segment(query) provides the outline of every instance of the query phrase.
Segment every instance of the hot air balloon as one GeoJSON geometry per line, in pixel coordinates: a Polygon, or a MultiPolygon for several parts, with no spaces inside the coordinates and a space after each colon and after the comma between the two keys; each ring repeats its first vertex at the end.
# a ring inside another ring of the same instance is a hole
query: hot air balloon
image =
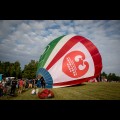
{"type": "Polygon", "coordinates": [[[43,53],[40,57],[37,69],[36,76],[40,75],[41,77],[42,75],[46,83],[46,88],[55,88],[62,87],[71,86],[75,85],[80,84],[87,81],[100,75],[102,68],[102,59],[100,54],[97,48],[91,41],[86,38],[82,36],[70,34],[71,35],[64,35],[59,37],[55,39],[47,45],[43,53]]]}

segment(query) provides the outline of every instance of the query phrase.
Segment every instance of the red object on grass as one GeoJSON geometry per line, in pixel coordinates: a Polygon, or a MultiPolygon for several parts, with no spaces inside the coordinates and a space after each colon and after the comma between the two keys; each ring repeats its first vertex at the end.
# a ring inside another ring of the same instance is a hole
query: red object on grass
{"type": "Polygon", "coordinates": [[[54,97],[54,93],[50,90],[48,89],[44,89],[43,91],[38,93],[38,97],[41,99],[49,98],[53,98],[54,97]]]}

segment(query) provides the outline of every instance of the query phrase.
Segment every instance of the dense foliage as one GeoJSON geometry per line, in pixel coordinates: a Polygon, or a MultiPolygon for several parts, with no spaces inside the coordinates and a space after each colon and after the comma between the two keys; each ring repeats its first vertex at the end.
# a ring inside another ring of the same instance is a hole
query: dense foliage
{"type": "Polygon", "coordinates": [[[22,73],[20,65],[20,63],[21,62],[17,61],[13,63],[7,62],[1,62],[0,60],[0,74],[3,74],[4,77],[14,77],[18,78],[22,77],[22,73]]]}
{"type": "Polygon", "coordinates": [[[3,74],[3,77],[14,77],[18,79],[21,78],[25,78],[32,79],[36,77],[36,73],[37,67],[38,62],[34,60],[31,60],[29,64],[25,65],[23,71],[20,66],[20,62],[18,61],[14,62],[16,63],[5,62],[1,62],[0,60],[0,74],[3,74]]]}
{"type": "Polygon", "coordinates": [[[114,73],[111,73],[107,74],[104,72],[100,74],[102,75],[100,76],[105,76],[105,79],[106,77],[109,82],[114,81],[119,81],[120,83],[120,76],[118,76],[114,73]]]}
{"type": "MultiPolygon", "coordinates": [[[[26,65],[25,65],[23,70],[21,70],[21,69],[20,65],[21,66],[19,61],[13,62],[15,63],[5,62],[1,62],[0,60],[0,74],[3,74],[4,77],[15,77],[19,79],[19,78],[23,78],[34,79],[36,77],[36,73],[38,64],[38,61],[32,60],[26,65]]],[[[112,73],[106,74],[104,71],[103,73],[102,71],[101,76],[105,76],[105,79],[106,77],[108,81],[120,81],[120,76],[118,76],[114,73],[112,73]]]]}
{"type": "Polygon", "coordinates": [[[35,60],[31,60],[31,62],[27,65],[25,65],[24,70],[22,72],[22,76],[23,78],[34,79],[36,76],[37,67],[38,61],[36,62],[35,60]]]}

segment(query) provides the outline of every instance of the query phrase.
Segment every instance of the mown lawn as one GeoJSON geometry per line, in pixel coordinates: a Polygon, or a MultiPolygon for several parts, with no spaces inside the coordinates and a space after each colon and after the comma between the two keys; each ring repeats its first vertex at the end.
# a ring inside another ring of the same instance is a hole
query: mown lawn
{"type": "MultiPolygon", "coordinates": [[[[54,98],[44,99],[37,98],[39,97],[36,95],[31,95],[31,93],[32,89],[30,89],[22,93],[22,94],[15,97],[9,96],[4,96],[0,98],[0,100],[120,100],[120,83],[116,82],[104,82],[92,83],[88,83],[86,82],[82,84],[81,85],[68,87],[60,88],[54,88],[50,89],[54,92],[55,97],[54,98]]],[[[39,91],[42,91],[42,88],[40,88],[39,91]]]]}

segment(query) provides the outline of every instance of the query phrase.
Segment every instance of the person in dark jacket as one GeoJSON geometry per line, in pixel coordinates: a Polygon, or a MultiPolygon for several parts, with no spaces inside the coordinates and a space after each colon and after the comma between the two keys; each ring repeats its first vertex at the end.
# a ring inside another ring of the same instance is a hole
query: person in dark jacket
{"type": "Polygon", "coordinates": [[[45,84],[46,85],[45,81],[43,77],[40,78],[42,88],[45,88],[45,84]]]}
{"type": "Polygon", "coordinates": [[[46,84],[46,83],[42,75],[39,74],[37,77],[38,81],[37,84],[40,80],[42,88],[45,88],[46,84]]]}
{"type": "Polygon", "coordinates": [[[15,95],[16,85],[17,85],[17,81],[13,79],[12,81],[11,90],[10,94],[13,95],[15,95]]]}

